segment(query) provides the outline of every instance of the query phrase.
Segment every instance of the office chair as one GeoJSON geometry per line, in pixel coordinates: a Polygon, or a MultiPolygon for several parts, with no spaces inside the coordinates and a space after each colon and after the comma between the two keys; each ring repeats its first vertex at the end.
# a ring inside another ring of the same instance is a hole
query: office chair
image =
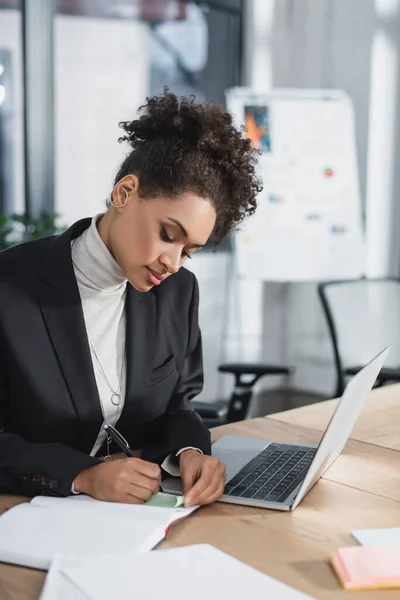
{"type": "Polygon", "coordinates": [[[400,382],[400,281],[396,279],[357,279],[359,280],[336,281],[318,284],[318,292],[330,333],[333,349],[336,372],[336,397],[342,396],[346,383],[346,377],[355,375],[368,362],[386,346],[390,344],[391,348],[385,364],[378,376],[375,388],[390,382],[400,382]]]}
{"type": "Polygon", "coordinates": [[[266,364],[229,363],[220,365],[217,369],[223,373],[229,373],[235,375],[235,382],[233,391],[229,401],[222,401],[211,403],[193,400],[191,405],[195,411],[199,414],[206,426],[210,428],[224,424],[243,420],[247,418],[249,411],[253,394],[254,384],[262,377],[268,375],[290,375],[293,371],[292,367],[266,364]]]}

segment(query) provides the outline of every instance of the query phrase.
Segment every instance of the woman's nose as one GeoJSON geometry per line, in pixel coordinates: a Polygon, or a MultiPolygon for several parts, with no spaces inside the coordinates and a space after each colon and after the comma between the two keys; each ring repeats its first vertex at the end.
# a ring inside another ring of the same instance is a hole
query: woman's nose
{"type": "Polygon", "coordinates": [[[160,256],[160,261],[164,264],[167,269],[169,273],[173,274],[178,272],[180,268],[181,264],[181,252],[178,248],[177,250],[173,249],[175,251],[166,253],[161,257],[160,256]]]}

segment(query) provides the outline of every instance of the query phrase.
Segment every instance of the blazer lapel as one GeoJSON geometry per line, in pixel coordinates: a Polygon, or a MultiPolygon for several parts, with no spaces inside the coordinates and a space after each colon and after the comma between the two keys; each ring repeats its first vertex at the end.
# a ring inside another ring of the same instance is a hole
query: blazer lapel
{"type": "Polygon", "coordinates": [[[149,386],[153,365],[156,316],[156,298],[153,292],[141,293],[134,289],[132,285],[128,284],[126,302],[126,348],[127,366],[126,397],[123,410],[117,426],[122,432],[131,433],[132,423],[136,424],[146,421],[146,403],[144,397],[145,393],[149,386]]]}
{"type": "Polygon", "coordinates": [[[40,275],[39,300],[43,316],[76,410],[82,424],[80,434],[77,440],[80,450],[89,454],[98,435],[103,419],[87,336],[80,296],[73,268],[71,256],[71,240],[81,234],[90,224],[90,218],[77,223],[59,237],[53,239],[48,248],[45,261],[40,275]]]}

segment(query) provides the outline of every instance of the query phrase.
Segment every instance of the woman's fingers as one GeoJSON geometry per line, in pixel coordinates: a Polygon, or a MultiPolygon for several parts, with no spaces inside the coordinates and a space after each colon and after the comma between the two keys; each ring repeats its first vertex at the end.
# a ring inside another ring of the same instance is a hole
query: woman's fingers
{"type": "Polygon", "coordinates": [[[222,494],[224,489],[226,476],[225,475],[226,467],[215,458],[215,462],[211,460],[206,462],[202,470],[200,477],[187,496],[188,505],[198,505],[208,504],[219,498],[222,494]]]}

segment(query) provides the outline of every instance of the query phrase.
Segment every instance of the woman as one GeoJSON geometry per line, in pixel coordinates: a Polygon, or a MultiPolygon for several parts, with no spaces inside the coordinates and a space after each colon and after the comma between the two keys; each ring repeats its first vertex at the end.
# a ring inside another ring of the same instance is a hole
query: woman
{"type": "Polygon", "coordinates": [[[64,234],[15,247],[0,254],[0,490],[29,496],[48,494],[63,496],[82,492],[101,500],[138,503],[146,500],[159,489],[162,471],[182,476],[186,505],[211,503],[223,494],[225,467],[211,456],[210,434],[190,406],[190,400],[201,391],[203,379],[201,341],[198,323],[198,289],[195,277],[181,265],[206,243],[212,232],[218,242],[256,206],[255,196],[259,190],[255,169],[256,158],[249,140],[233,127],[231,117],[216,105],[198,105],[190,99],[179,100],[166,90],[163,96],[151,98],[141,110],[141,118],[120,124],[132,149],[117,174],[106,213],[74,223],[64,234]],[[108,441],[103,425],[115,424],[132,448],[141,449],[141,457],[107,461],[99,458],[120,451],[108,441]]]}

